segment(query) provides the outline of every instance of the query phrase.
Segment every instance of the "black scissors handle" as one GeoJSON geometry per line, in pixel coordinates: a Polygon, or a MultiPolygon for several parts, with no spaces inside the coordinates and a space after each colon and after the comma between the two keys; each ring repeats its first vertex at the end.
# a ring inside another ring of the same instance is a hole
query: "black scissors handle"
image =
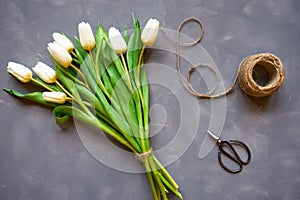
{"type": "Polygon", "coordinates": [[[217,142],[218,146],[219,146],[218,157],[219,162],[222,167],[227,171],[231,173],[238,173],[242,171],[243,167],[243,165],[247,165],[250,162],[251,158],[251,154],[250,150],[246,144],[238,140],[223,141],[219,139],[217,142]],[[223,162],[222,159],[221,154],[223,154],[237,164],[238,164],[239,168],[237,169],[231,169],[226,166],[223,162]],[[233,145],[237,145],[240,146],[246,150],[248,156],[246,161],[242,160],[237,152],[233,146],[233,145]],[[229,152],[224,149],[224,146],[228,146],[233,153],[234,154],[227,153],[229,152]]]}

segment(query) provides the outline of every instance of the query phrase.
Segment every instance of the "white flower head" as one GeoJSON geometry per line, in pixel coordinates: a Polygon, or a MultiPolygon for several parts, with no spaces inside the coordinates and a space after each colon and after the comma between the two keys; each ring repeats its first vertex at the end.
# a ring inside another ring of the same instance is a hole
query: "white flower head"
{"type": "Polygon", "coordinates": [[[47,48],[52,57],[56,60],[57,63],[66,68],[71,65],[72,59],[71,55],[62,47],[54,41],[55,42],[49,43],[47,48]]]}
{"type": "Polygon", "coordinates": [[[28,68],[21,64],[20,64],[13,62],[8,62],[7,71],[16,78],[20,81],[24,83],[25,83],[29,82],[32,78],[32,71],[28,68]]]}
{"type": "Polygon", "coordinates": [[[52,83],[56,82],[57,77],[56,76],[56,72],[50,67],[44,63],[42,62],[38,62],[32,69],[37,75],[40,78],[47,83],[52,83]]]}
{"type": "Polygon", "coordinates": [[[82,46],[85,50],[91,51],[95,46],[95,39],[93,34],[92,29],[89,23],[83,22],[79,23],[78,25],[79,39],[82,46]]]}
{"type": "Polygon", "coordinates": [[[122,54],[127,50],[127,46],[125,41],[123,37],[119,31],[119,30],[114,27],[111,27],[109,30],[109,39],[112,47],[117,54],[122,54]]]}
{"type": "Polygon", "coordinates": [[[74,48],[74,45],[73,44],[67,37],[60,33],[54,32],[52,35],[53,38],[55,42],[56,42],[62,47],[69,52],[72,52],[74,48]]]}
{"type": "Polygon", "coordinates": [[[43,92],[43,94],[42,95],[44,100],[50,102],[61,104],[65,103],[67,99],[67,97],[65,93],[61,92],[43,92]]]}
{"type": "Polygon", "coordinates": [[[142,41],[145,46],[152,46],[156,40],[158,35],[159,25],[159,21],[155,19],[150,18],[146,24],[143,31],[142,30],[141,39],[142,41]]]}

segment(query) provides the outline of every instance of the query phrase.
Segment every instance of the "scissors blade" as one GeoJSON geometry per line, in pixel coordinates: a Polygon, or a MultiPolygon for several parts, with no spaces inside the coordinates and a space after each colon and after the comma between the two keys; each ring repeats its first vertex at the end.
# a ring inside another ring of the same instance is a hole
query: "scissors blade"
{"type": "Polygon", "coordinates": [[[200,148],[199,155],[198,155],[200,159],[202,159],[206,157],[210,152],[213,148],[216,143],[216,140],[212,138],[209,134],[206,134],[202,144],[200,148]]]}
{"type": "Polygon", "coordinates": [[[216,139],[220,138],[222,131],[222,126],[218,123],[216,123],[214,127],[209,127],[208,131],[212,132],[213,134],[213,136],[208,133],[206,133],[206,134],[203,141],[201,146],[200,149],[198,156],[201,159],[205,158],[211,151],[216,144],[216,139]]]}

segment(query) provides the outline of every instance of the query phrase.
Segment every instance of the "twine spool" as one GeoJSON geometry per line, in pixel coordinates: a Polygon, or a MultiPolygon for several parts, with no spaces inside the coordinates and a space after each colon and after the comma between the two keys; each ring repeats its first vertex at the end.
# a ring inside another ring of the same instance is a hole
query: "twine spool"
{"type": "Polygon", "coordinates": [[[259,53],[261,54],[256,54],[248,57],[244,59],[244,61],[240,64],[238,72],[238,80],[240,88],[247,94],[251,96],[258,97],[262,97],[270,95],[279,89],[283,82],[285,77],[284,69],[282,63],[278,57],[270,53],[259,53]],[[259,80],[262,78],[263,80],[259,80]]]}
{"type": "MultiPolygon", "coordinates": [[[[204,34],[204,28],[203,24],[200,19],[191,17],[185,19],[180,23],[178,28],[175,42],[176,46],[176,60],[178,72],[179,72],[181,81],[185,88],[192,94],[200,98],[215,98],[220,97],[226,95],[232,91],[238,81],[241,89],[247,94],[251,96],[258,97],[262,97],[270,95],[278,90],[282,84],[284,80],[285,76],[284,68],[282,63],[278,57],[270,53],[262,53],[249,56],[244,59],[239,66],[237,74],[233,82],[224,92],[217,94],[212,94],[218,86],[218,79],[217,72],[212,66],[205,64],[198,64],[194,66],[190,67],[187,78],[187,85],[184,80],[184,76],[181,71],[180,58],[180,46],[192,46],[200,43],[203,38],[204,34]],[[195,90],[192,86],[190,79],[191,76],[197,67],[206,67],[211,69],[214,73],[217,78],[216,83],[212,90],[206,93],[200,93],[195,90]],[[184,25],[191,22],[198,23],[200,30],[200,36],[192,42],[188,43],[183,42],[179,42],[179,36],[182,29],[184,25]]],[[[167,37],[171,39],[164,30],[163,30],[167,37]]]]}

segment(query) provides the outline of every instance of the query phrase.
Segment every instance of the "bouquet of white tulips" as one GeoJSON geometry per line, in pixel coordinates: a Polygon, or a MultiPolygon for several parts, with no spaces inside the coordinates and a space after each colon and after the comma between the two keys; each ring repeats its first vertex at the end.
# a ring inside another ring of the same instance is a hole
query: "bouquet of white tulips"
{"type": "Polygon", "coordinates": [[[148,117],[149,105],[148,82],[145,68],[143,66],[143,56],[145,48],[153,45],[158,35],[159,23],[156,19],[150,19],[143,30],[140,29],[139,21],[133,16],[133,24],[134,30],[130,38],[126,29],[123,36],[115,27],[109,28],[108,34],[99,24],[94,37],[91,26],[87,23],[83,22],[78,25],[79,38],[75,37],[76,45],[65,35],[60,33],[53,33],[54,42],[48,44],[47,48],[53,60],[55,69],[39,61],[32,69],[36,73],[34,77],[31,70],[23,65],[12,62],[8,63],[7,72],[25,84],[29,82],[42,87],[43,92],[38,91],[27,94],[23,94],[15,90],[4,88],[5,91],[13,95],[53,107],[53,113],[57,123],[62,125],[70,116],[101,129],[107,134],[115,139],[135,154],[136,158],[141,162],[145,168],[154,199],[168,199],[167,194],[170,190],[182,200],[182,195],[178,190],[178,186],[174,180],[153,153],[149,139],[149,121],[148,117]]]}

